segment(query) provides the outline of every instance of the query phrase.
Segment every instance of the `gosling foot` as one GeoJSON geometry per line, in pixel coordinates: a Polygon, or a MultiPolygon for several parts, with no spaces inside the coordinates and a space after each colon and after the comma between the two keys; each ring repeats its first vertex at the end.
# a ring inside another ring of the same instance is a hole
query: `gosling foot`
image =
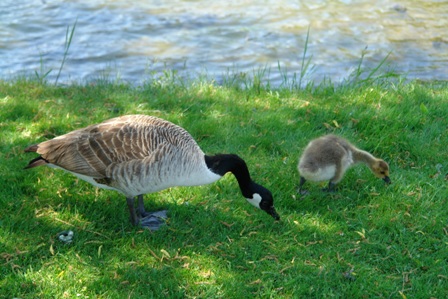
{"type": "Polygon", "coordinates": [[[322,191],[331,193],[335,193],[336,191],[336,184],[331,182],[329,182],[328,187],[322,189],[322,191]]]}
{"type": "Polygon", "coordinates": [[[305,196],[311,193],[307,190],[302,189],[298,189],[297,192],[298,193],[303,196],[305,196]]]}

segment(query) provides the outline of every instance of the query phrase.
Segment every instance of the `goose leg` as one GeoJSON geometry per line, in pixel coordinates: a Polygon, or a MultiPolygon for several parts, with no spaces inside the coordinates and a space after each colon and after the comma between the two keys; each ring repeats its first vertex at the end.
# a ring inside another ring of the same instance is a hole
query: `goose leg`
{"type": "Polygon", "coordinates": [[[148,212],[146,211],[144,206],[143,195],[139,195],[137,196],[138,202],[138,221],[140,225],[152,231],[158,230],[164,223],[165,225],[165,221],[167,218],[167,211],[165,210],[154,212],[148,212]]]}
{"type": "Polygon", "coordinates": [[[137,215],[134,205],[134,198],[130,197],[132,198],[126,198],[127,204],[129,210],[130,216],[130,220],[132,224],[133,225],[135,226],[139,224],[139,218],[137,215]]]}
{"type": "Polygon", "coordinates": [[[140,217],[144,217],[148,216],[149,213],[147,213],[144,206],[143,195],[141,194],[137,196],[138,200],[138,212],[140,217]]]}

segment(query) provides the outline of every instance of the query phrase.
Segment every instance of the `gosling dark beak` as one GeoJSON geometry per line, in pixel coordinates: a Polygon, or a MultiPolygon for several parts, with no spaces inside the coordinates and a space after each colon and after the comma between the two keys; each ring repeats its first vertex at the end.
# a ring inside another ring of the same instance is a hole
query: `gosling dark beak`
{"type": "Polygon", "coordinates": [[[270,215],[277,221],[281,220],[280,219],[280,217],[273,206],[271,207],[266,210],[265,211],[270,215]]]}
{"type": "Polygon", "coordinates": [[[391,184],[392,183],[389,177],[387,176],[386,176],[382,179],[386,182],[384,183],[391,184]]]}

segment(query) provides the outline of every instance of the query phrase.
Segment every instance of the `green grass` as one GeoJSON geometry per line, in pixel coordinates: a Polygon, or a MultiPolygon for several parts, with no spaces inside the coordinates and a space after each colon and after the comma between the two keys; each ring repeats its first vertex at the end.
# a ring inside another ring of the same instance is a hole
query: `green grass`
{"type": "Polygon", "coordinates": [[[257,80],[241,82],[232,79],[223,87],[204,80],[179,83],[169,74],[139,87],[103,81],[62,87],[19,78],[12,82],[0,81],[0,262],[0,298],[344,298],[446,298],[448,294],[448,211],[447,207],[448,137],[448,84],[391,81],[366,79],[338,87],[328,84],[304,88],[269,88],[257,80]],[[130,113],[142,113],[161,117],[185,127],[207,153],[235,152],[247,161],[253,178],[273,192],[276,207],[282,218],[277,224],[271,217],[249,205],[241,195],[234,177],[230,175],[211,185],[187,188],[175,188],[145,196],[148,209],[168,209],[170,213],[169,225],[154,233],[130,226],[124,196],[111,191],[100,190],[61,171],[43,167],[24,171],[23,167],[36,155],[22,153],[26,146],[108,118],[130,113]],[[389,162],[393,184],[387,187],[360,164],[349,171],[334,194],[321,193],[320,189],[324,184],[309,184],[310,195],[300,201],[296,191],[299,179],[296,167],[299,155],[309,140],[327,133],[341,134],[360,147],[389,162]],[[58,232],[72,229],[76,235],[72,244],[62,244],[57,238],[58,232]]]}

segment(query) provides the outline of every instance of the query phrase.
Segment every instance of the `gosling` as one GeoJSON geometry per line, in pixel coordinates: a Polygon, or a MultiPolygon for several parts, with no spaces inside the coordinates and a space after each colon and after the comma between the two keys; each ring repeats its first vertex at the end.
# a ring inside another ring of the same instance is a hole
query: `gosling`
{"type": "Polygon", "coordinates": [[[307,194],[308,192],[302,189],[304,184],[307,180],[317,182],[329,180],[328,187],[324,191],[334,192],[336,184],[340,182],[348,168],[355,164],[360,162],[366,164],[371,170],[375,176],[384,180],[388,184],[392,183],[389,177],[389,167],[388,163],[381,159],[375,157],[369,153],[356,147],[346,140],[340,137],[333,135],[326,135],[313,140],[308,144],[299,160],[298,169],[300,176],[300,180],[298,192],[301,194],[307,194]]]}

